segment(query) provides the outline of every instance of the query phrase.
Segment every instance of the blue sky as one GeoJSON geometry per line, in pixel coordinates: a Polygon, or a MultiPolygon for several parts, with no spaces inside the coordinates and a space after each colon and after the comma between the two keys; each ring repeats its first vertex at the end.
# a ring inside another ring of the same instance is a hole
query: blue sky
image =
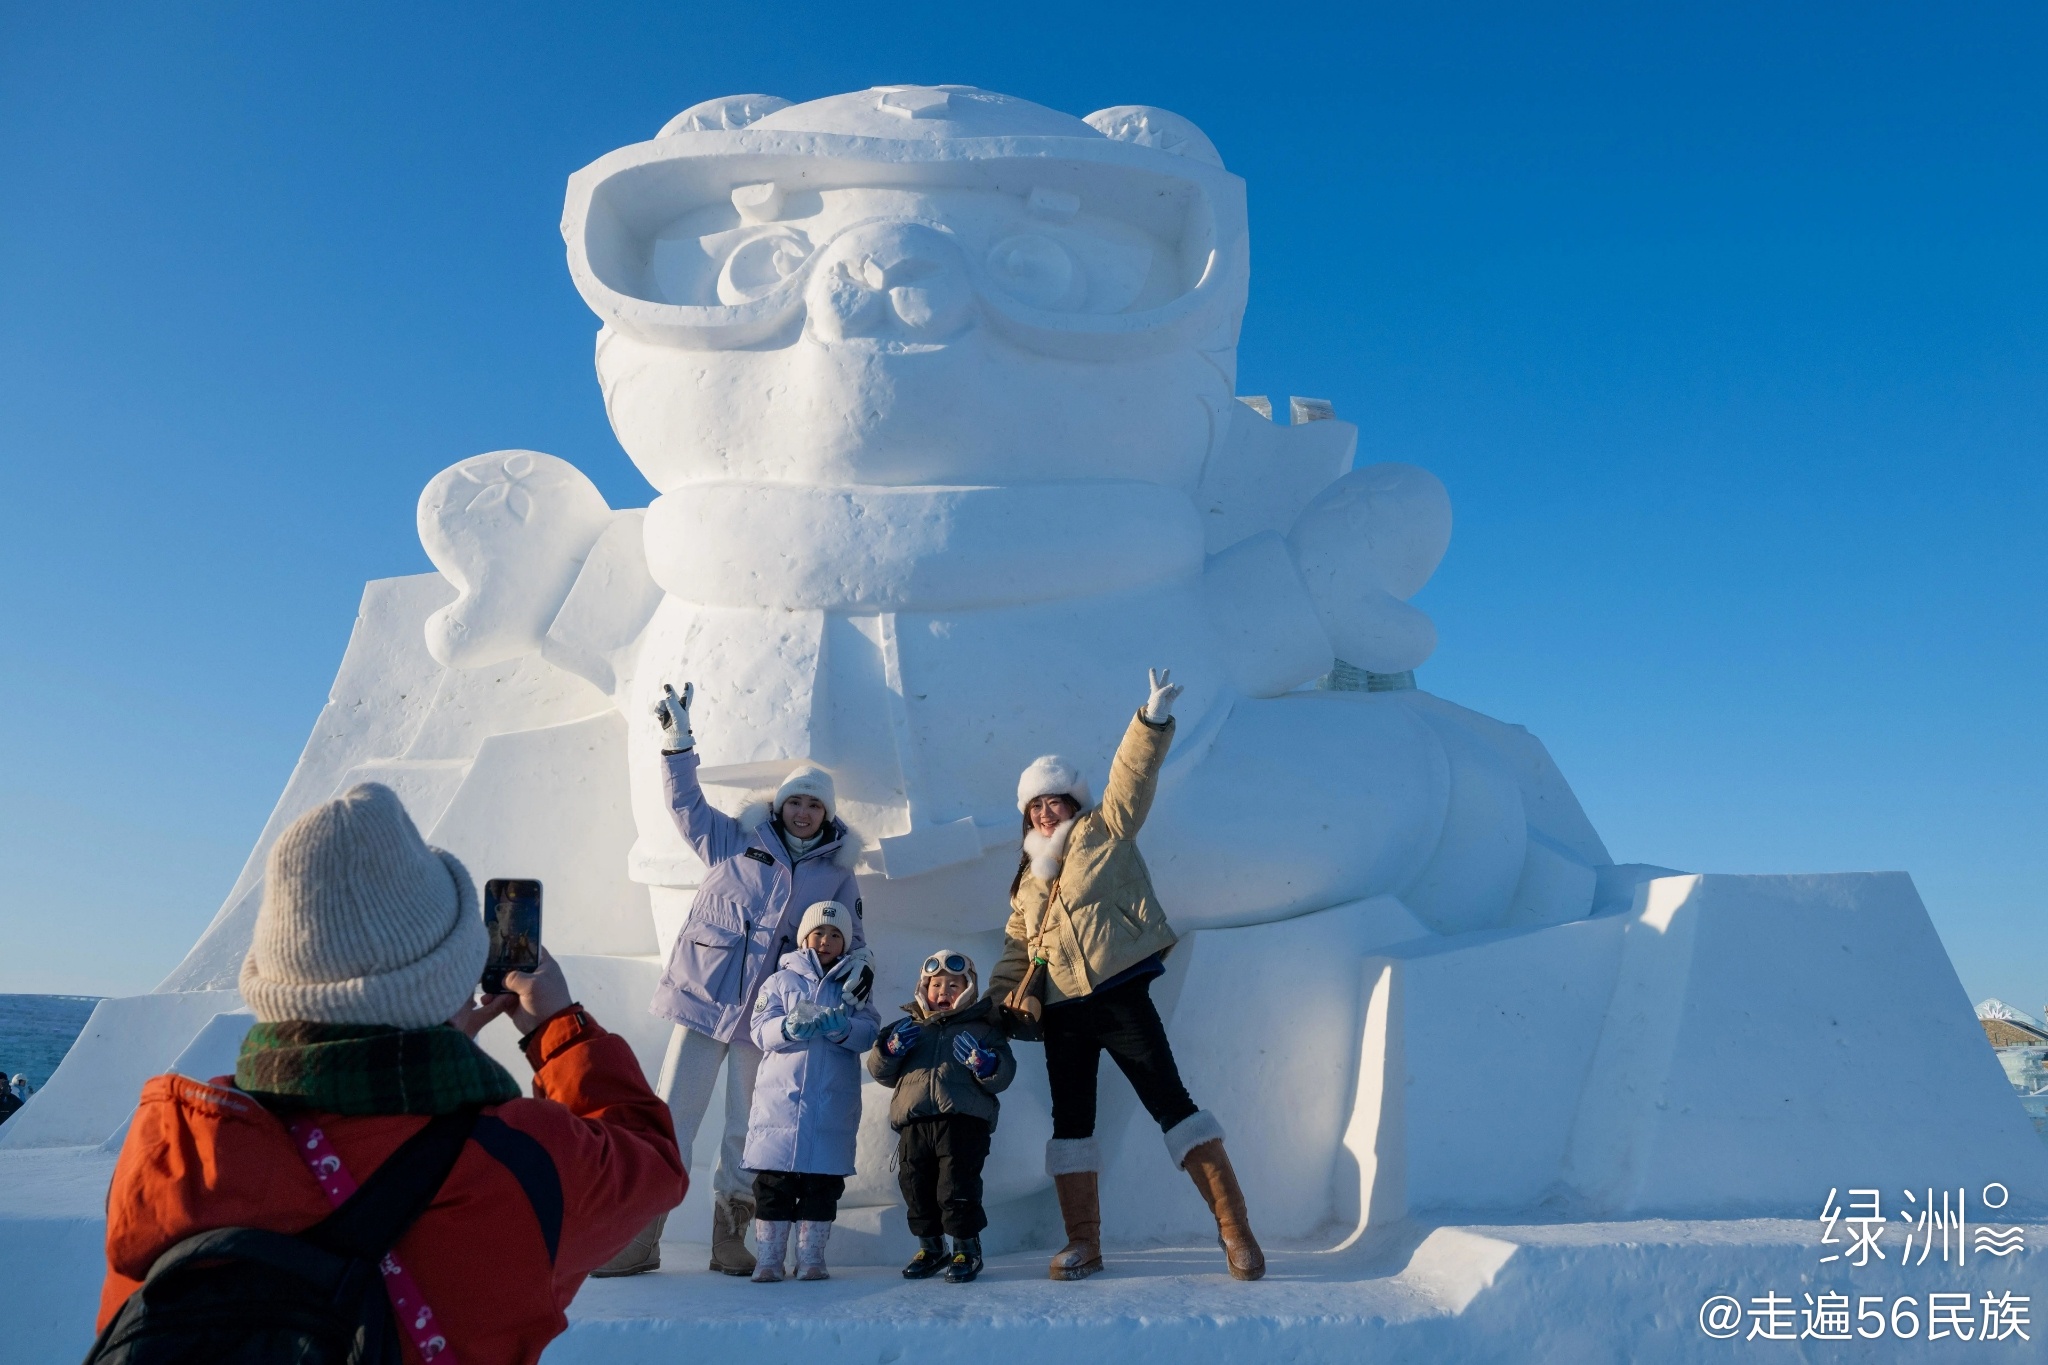
{"type": "Polygon", "coordinates": [[[1618,858],[1709,871],[1911,870],[1969,989],[2039,1010],[2048,989],[2048,729],[2042,721],[2048,557],[2047,11],[2037,4],[1665,7],[969,5],[502,5],[0,4],[0,27],[0,990],[134,992],[154,985],[208,922],[282,786],[332,678],[364,579],[427,570],[412,524],[419,487],[457,457],[502,446],[543,448],[580,464],[618,506],[649,495],[607,430],[590,362],[594,321],[570,288],[556,227],[566,175],[704,97],[758,90],[800,99],[886,82],[968,82],[1070,111],[1152,102],[1194,118],[1250,186],[1255,262],[1241,391],[1325,396],[1362,429],[1363,458],[1421,462],[1445,479],[1458,511],[1451,554],[1422,598],[1443,638],[1423,685],[1542,735],[1618,858]]]}

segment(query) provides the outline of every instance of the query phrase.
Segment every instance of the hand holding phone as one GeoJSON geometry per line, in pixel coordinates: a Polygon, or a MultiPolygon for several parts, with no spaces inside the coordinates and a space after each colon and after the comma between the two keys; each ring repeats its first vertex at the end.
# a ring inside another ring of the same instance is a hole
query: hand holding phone
{"type": "Polygon", "coordinates": [[[504,993],[507,972],[534,972],[541,963],[541,882],[531,879],[491,879],[485,886],[484,913],[489,939],[489,950],[480,985],[486,997],[504,993]]]}
{"type": "Polygon", "coordinates": [[[521,1034],[530,1033],[548,1019],[575,1003],[561,967],[544,948],[540,952],[540,961],[533,972],[510,971],[505,978],[506,993],[495,998],[511,1002],[506,1011],[521,1034]]]}

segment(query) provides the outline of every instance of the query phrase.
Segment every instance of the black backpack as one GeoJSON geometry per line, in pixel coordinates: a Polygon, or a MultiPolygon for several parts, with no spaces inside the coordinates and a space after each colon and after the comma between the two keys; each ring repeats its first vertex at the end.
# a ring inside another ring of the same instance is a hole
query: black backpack
{"type": "Polygon", "coordinates": [[[452,1169],[478,1118],[475,1107],[432,1119],[378,1167],[351,1198],[316,1225],[298,1236],[251,1228],[226,1228],[195,1234],[163,1252],[85,1358],[90,1365],[401,1365],[400,1337],[379,1266],[382,1257],[431,1202],[452,1169]]]}

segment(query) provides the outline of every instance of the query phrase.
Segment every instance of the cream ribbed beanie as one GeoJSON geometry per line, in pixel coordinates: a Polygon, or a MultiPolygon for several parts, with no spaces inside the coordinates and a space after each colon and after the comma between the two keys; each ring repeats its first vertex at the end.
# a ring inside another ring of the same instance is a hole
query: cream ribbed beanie
{"type": "Polygon", "coordinates": [[[446,1023],[476,990],[488,952],[488,938],[469,873],[455,857],[425,844],[396,793],[382,784],[366,783],[304,814],[282,833],[268,855],[265,892],[240,978],[241,995],[262,1022],[290,1020],[421,1028],[446,1023]]]}

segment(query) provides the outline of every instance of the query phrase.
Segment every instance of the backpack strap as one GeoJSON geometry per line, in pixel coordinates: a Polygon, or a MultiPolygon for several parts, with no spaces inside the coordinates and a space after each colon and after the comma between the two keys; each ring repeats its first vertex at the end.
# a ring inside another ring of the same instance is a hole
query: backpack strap
{"type": "Polygon", "coordinates": [[[386,1159],[344,1204],[300,1236],[325,1249],[375,1262],[382,1257],[427,1208],[451,1172],[478,1121],[479,1109],[468,1105],[452,1113],[433,1118],[386,1159]]]}
{"type": "Polygon", "coordinates": [[[150,1289],[159,1280],[193,1264],[221,1258],[247,1258],[273,1264],[324,1290],[332,1291],[344,1267],[334,1256],[308,1244],[299,1237],[256,1228],[230,1227],[205,1231],[185,1238],[159,1255],[142,1281],[138,1291],[150,1289]]]}

